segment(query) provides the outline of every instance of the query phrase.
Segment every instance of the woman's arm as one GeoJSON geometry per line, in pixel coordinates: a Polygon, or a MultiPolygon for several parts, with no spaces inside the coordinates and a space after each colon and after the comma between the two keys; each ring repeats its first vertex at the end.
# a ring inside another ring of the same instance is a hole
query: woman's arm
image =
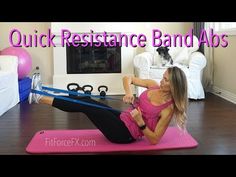
{"type": "MultiPolygon", "coordinates": [[[[161,116],[155,129],[153,133],[152,129],[151,131],[148,126],[143,130],[142,130],[144,135],[149,141],[150,143],[155,145],[155,144],[159,143],[160,140],[164,134],[169,125],[170,122],[173,115],[173,109],[172,107],[168,107],[162,111],[160,116],[161,116]]],[[[145,123],[142,117],[141,111],[135,109],[136,111],[137,112],[133,111],[132,110],[131,114],[134,119],[139,127],[140,127],[146,124],[145,123]]]]}
{"type": "Polygon", "coordinates": [[[149,128],[149,132],[148,129],[143,130],[144,135],[148,138],[151,144],[158,144],[160,140],[164,134],[169,125],[169,124],[171,121],[171,119],[173,115],[173,109],[170,107],[169,107],[165,109],[161,112],[160,118],[158,122],[154,131],[153,133],[149,128]]]}
{"type": "Polygon", "coordinates": [[[123,83],[125,91],[127,90],[128,92],[132,90],[130,90],[130,85],[133,84],[133,85],[143,87],[148,88],[159,85],[155,80],[147,79],[141,79],[137,77],[129,76],[124,76],[123,79],[123,83]]]}
{"type": "Polygon", "coordinates": [[[123,97],[123,101],[126,103],[133,103],[134,99],[134,98],[131,87],[132,83],[134,85],[148,88],[154,86],[158,85],[154,80],[146,79],[140,79],[136,77],[130,76],[124,76],[123,79],[123,85],[125,92],[125,96],[123,97]]]}

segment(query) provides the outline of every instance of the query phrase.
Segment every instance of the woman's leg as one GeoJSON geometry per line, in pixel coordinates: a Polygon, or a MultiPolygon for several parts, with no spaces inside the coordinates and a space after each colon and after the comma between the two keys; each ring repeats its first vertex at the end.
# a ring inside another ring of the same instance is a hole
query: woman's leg
{"type": "MultiPolygon", "coordinates": [[[[39,103],[47,104],[57,108],[64,111],[71,112],[81,112],[87,115],[87,116],[99,130],[103,133],[106,138],[112,142],[117,143],[130,143],[134,141],[135,141],[128,129],[125,125],[123,121],[119,118],[119,114],[113,112],[109,110],[94,107],[80,104],[60,99],[57,98],[47,97],[44,96],[40,98],[39,103]]],[[[76,99],[89,103],[91,103],[103,106],[110,107],[106,105],[91,99],[87,97],[78,98],[76,99]]],[[[64,96],[67,97],[69,96],[64,96]]]]}

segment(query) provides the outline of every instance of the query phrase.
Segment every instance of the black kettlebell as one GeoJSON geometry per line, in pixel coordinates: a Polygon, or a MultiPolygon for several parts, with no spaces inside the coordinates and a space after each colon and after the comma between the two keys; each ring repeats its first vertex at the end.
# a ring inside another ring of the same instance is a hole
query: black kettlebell
{"type": "Polygon", "coordinates": [[[90,85],[84,85],[82,88],[83,92],[86,94],[91,95],[92,90],[93,92],[93,87],[90,85]]]}
{"type": "Polygon", "coordinates": [[[104,85],[102,85],[98,87],[98,92],[99,90],[100,95],[102,98],[100,99],[105,99],[106,93],[108,91],[108,87],[104,85]],[[104,91],[104,89],[105,89],[105,90],[104,91]]]}
{"type": "MultiPolygon", "coordinates": [[[[67,86],[67,90],[70,91],[78,92],[76,91],[81,90],[81,86],[80,88],[79,84],[75,83],[69,83],[67,86]]],[[[76,97],[76,95],[69,94],[70,97],[76,97]]]]}

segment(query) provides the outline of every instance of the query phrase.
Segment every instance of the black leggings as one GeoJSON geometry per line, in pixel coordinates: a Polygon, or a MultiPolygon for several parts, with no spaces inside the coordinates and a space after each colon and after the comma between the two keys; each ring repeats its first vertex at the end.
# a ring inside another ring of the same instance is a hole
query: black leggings
{"type": "MultiPolygon", "coordinates": [[[[135,140],[130,133],[128,129],[124,123],[120,118],[120,113],[119,113],[115,111],[104,109],[99,108],[85,105],[72,102],[56,98],[54,98],[52,105],[52,106],[57,108],[63,111],[70,112],[81,112],[87,115],[87,116],[93,123],[103,134],[108,140],[114,143],[118,143],[122,144],[134,142],[135,140]]],[[[107,107],[110,107],[106,105],[90,98],[91,97],[73,97],[73,99],[77,99],[85,102],[99,105],[107,107]]],[[[72,98],[68,96],[64,96],[70,98],[72,98]]]]}

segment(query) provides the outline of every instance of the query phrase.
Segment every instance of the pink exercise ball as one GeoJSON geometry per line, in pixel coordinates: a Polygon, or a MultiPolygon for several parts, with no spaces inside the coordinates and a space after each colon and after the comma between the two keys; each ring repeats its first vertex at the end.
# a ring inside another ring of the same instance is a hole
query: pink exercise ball
{"type": "Polygon", "coordinates": [[[6,48],[1,51],[1,55],[10,55],[17,56],[18,58],[18,78],[21,79],[27,76],[30,72],[32,68],[32,59],[30,55],[25,49],[16,47],[10,47],[6,48]]]}

